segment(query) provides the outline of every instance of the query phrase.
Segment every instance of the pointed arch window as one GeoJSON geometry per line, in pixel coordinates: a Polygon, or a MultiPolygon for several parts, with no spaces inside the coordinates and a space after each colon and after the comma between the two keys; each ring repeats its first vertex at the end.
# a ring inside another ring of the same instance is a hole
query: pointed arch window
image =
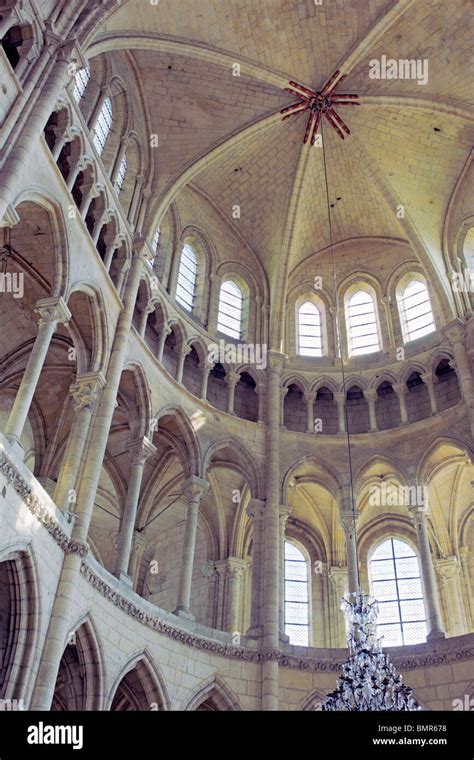
{"type": "Polygon", "coordinates": [[[110,97],[106,97],[99,114],[94,130],[94,134],[93,141],[97,151],[101,155],[105,147],[106,142],[112,126],[113,118],[113,109],[110,97]]]}
{"type": "Polygon", "coordinates": [[[399,295],[398,303],[405,343],[424,336],[434,331],[435,326],[429,293],[426,284],[421,280],[416,279],[409,282],[399,295]]]}
{"type": "Polygon", "coordinates": [[[346,308],[346,313],[348,329],[349,355],[354,356],[372,353],[380,350],[380,345],[375,304],[373,296],[368,292],[361,289],[356,292],[349,298],[346,308]]]}
{"type": "Polygon", "coordinates": [[[191,313],[193,309],[196,288],[197,272],[197,257],[195,252],[191,245],[187,243],[183,245],[179,267],[176,294],[176,301],[185,309],[191,313]]]}
{"type": "Polygon", "coordinates": [[[221,284],[219,296],[218,317],[217,327],[218,331],[237,339],[241,339],[242,331],[243,295],[239,286],[233,280],[227,280],[221,284]]]}
{"type": "Polygon", "coordinates": [[[115,184],[116,186],[117,193],[120,193],[123,187],[127,171],[127,159],[125,155],[124,155],[120,164],[115,184]]]}
{"type": "Polygon", "coordinates": [[[397,646],[424,642],[426,638],[426,618],[418,559],[414,550],[404,541],[394,538],[389,538],[379,545],[370,558],[369,569],[371,594],[378,601],[379,613],[377,623],[377,633],[384,636],[383,646],[397,646]]]}
{"type": "Polygon", "coordinates": [[[285,541],[284,550],[284,617],[285,633],[289,636],[291,644],[309,646],[309,582],[308,563],[303,553],[296,545],[289,541],[285,541]]]}
{"type": "Polygon", "coordinates": [[[160,235],[160,227],[157,227],[152,240],[152,246],[151,246],[154,253],[156,254],[158,247],[160,235]]]}
{"type": "Polygon", "coordinates": [[[88,66],[78,70],[75,77],[75,81],[73,91],[73,96],[77,103],[79,103],[83,96],[90,79],[90,70],[88,66]]]}
{"type": "Polygon", "coordinates": [[[323,355],[322,323],[320,309],[313,303],[309,301],[301,305],[298,310],[298,354],[302,356],[315,356],[319,357],[323,355]]]}

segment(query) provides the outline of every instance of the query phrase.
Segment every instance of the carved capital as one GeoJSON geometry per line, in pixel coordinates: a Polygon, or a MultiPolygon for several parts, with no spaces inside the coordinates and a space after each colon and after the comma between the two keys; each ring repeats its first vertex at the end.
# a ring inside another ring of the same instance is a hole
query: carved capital
{"type": "Polygon", "coordinates": [[[156,453],[156,448],[146,436],[138,440],[130,442],[128,448],[130,455],[130,461],[131,465],[144,465],[148,459],[153,457],[156,453]]]}
{"type": "Polygon", "coordinates": [[[247,515],[251,517],[255,521],[263,520],[263,516],[266,502],[262,500],[256,499],[251,499],[246,509],[247,515]]]}
{"type": "Polygon", "coordinates": [[[376,402],[378,398],[378,395],[377,390],[373,389],[367,389],[363,391],[364,398],[368,401],[371,402],[376,402]]]}
{"type": "Polygon", "coordinates": [[[67,323],[71,318],[71,313],[64,300],[62,297],[40,299],[36,305],[35,312],[39,314],[40,316],[39,322],[40,326],[44,324],[63,323],[67,323]]]}
{"type": "Polygon", "coordinates": [[[408,389],[405,383],[399,383],[397,384],[393,384],[393,389],[399,398],[400,397],[407,395],[408,389]]]}
{"type": "Polygon", "coordinates": [[[461,570],[461,566],[457,556],[452,556],[437,560],[435,564],[438,574],[443,584],[450,580],[459,576],[461,570]]]}
{"type": "Polygon", "coordinates": [[[90,372],[77,376],[76,381],[70,387],[69,391],[75,403],[75,411],[85,408],[91,409],[91,408],[105,386],[106,382],[105,378],[99,370],[98,372],[90,372]]]}
{"type": "Polygon", "coordinates": [[[182,493],[190,503],[199,503],[200,499],[206,494],[209,489],[209,482],[197,476],[191,476],[182,484],[182,493]]]}
{"type": "Polygon", "coordinates": [[[275,351],[268,351],[267,355],[268,363],[268,367],[270,371],[278,376],[281,376],[287,357],[286,355],[275,351]]]}

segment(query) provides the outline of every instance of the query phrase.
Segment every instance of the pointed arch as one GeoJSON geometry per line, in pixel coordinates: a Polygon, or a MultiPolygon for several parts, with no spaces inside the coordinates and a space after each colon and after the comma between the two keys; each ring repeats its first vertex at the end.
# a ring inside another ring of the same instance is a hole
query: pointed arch
{"type": "Polygon", "coordinates": [[[166,405],[159,410],[154,417],[157,423],[158,432],[160,428],[160,421],[168,417],[175,421],[177,427],[176,436],[182,438],[187,457],[186,461],[182,462],[183,468],[187,477],[195,475],[200,477],[202,472],[202,459],[199,442],[194,430],[191,422],[180,406],[172,405],[166,405]]]}
{"type": "MultiPolygon", "coordinates": [[[[86,711],[93,711],[102,710],[105,694],[105,657],[96,624],[90,611],[81,616],[71,628],[69,632],[63,657],[65,656],[67,647],[75,648],[77,659],[77,665],[83,688],[83,694],[75,696],[76,704],[69,709],[82,709],[86,711]]],[[[74,692],[74,679],[70,679],[72,683],[66,684],[74,692]]],[[[60,671],[57,679],[60,683],[60,671]]]]}
{"type": "Polygon", "coordinates": [[[206,474],[211,465],[211,459],[218,451],[229,447],[235,457],[233,460],[233,466],[238,468],[243,477],[249,481],[252,497],[257,498],[263,498],[263,488],[257,465],[255,459],[240,441],[231,436],[224,436],[212,442],[206,451],[203,461],[203,472],[206,474]]]}
{"type": "Polygon", "coordinates": [[[162,673],[146,647],[131,656],[122,668],[109,693],[106,704],[106,710],[131,711],[135,710],[144,711],[166,711],[171,709],[171,702],[166,684],[162,673]]]}
{"type": "Polygon", "coordinates": [[[220,676],[216,674],[205,681],[189,699],[185,704],[184,711],[195,711],[199,710],[220,711],[241,711],[242,707],[237,697],[227,684],[223,680],[220,676]]]}

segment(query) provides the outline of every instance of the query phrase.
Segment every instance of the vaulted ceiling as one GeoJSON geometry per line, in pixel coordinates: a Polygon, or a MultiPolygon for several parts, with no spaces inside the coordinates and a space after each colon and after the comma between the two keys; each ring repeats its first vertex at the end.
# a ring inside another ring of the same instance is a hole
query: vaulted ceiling
{"type": "Polygon", "coordinates": [[[333,242],[369,237],[402,239],[411,243],[415,255],[430,261],[441,276],[445,275],[442,253],[442,228],[450,198],[473,144],[471,29],[471,0],[348,0],[318,4],[311,0],[182,0],[160,0],[156,6],[148,2],[123,2],[98,31],[86,54],[91,56],[120,49],[128,50],[140,77],[152,132],[159,134],[160,148],[156,153],[155,180],[150,217],[157,219],[187,183],[204,192],[246,239],[266,271],[273,293],[285,290],[287,277],[298,264],[329,245],[328,208],[331,215],[333,242]],[[359,94],[361,107],[340,109],[352,132],[343,142],[325,121],[323,128],[323,148],[303,146],[306,114],[282,122],[279,110],[296,99],[284,90],[290,78],[318,90],[337,67],[348,76],[341,90],[359,94]],[[384,55],[393,59],[428,59],[428,81],[424,86],[413,79],[370,79],[368,62],[384,55]],[[241,218],[236,223],[231,214],[234,203],[241,206],[241,218]],[[405,207],[405,219],[397,219],[397,206],[405,207]],[[240,76],[234,76],[234,64],[240,64],[240,76]]]}

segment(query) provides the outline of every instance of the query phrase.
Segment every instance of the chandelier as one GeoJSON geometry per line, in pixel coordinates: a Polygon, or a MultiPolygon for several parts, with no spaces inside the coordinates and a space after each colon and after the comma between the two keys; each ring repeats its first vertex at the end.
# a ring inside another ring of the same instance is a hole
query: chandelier
{"type": "Polygon", "coordinates": [[[412,694],[412,689],[404,685],[402,678],[397,672],[388,655],[383,653],[381,647],[381,638],[376,638],[376,622],[378,611],[377,601],[372,601],[365,593],[357,592],[342,599],[341,608],[345,614],[349,629],[347,638],[350,655],[348,659],[342,666],[336,689],[328,695],[322,705],[322,711],[415,711],[421,709],[412,694]]]}

